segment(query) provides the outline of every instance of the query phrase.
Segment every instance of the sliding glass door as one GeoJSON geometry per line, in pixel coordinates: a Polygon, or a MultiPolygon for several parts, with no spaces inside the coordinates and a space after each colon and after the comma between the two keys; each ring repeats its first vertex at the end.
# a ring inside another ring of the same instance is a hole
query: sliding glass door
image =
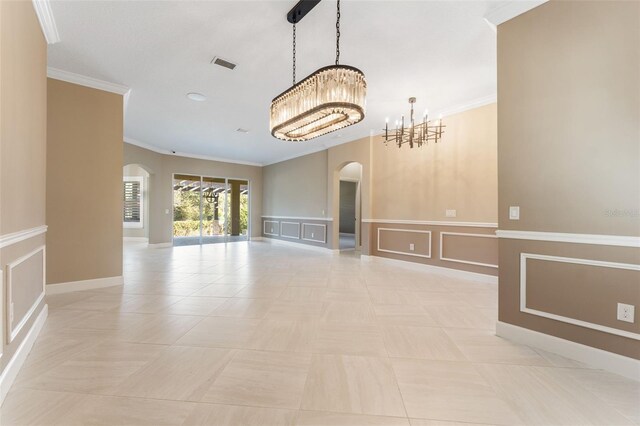
{"type": "Polygon", "coordinates": [[[173,229],[174,245],[186,245],[248,240],[249,230],[249,182],[246,180],[178,174],[174,174],[173,183],[173,229]]]}

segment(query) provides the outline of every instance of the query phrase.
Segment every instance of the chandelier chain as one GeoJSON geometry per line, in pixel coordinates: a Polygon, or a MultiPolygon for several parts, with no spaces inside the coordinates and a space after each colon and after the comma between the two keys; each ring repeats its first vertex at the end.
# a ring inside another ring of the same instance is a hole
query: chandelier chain
{"type": "Polygon", "coordinates": [[[339,64],[340,52],[340,19],[341,15],[340,8],[340,0],[337,0],[337,11],[336,32],[336,59],[335,64],[337,65],[339,64]]]}
{"type": "Polygon", "coordinates": [[[297,84],[296,83],[296,24],[294,20],[293,27],[293,85],[297,84]]]}

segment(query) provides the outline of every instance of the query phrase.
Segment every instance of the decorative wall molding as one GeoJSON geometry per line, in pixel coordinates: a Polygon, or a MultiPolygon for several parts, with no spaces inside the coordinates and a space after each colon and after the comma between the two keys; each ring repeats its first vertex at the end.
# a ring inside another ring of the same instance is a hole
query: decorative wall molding
{"type": "Polygon", "coordinates": [[[284,238],[296,239],[300,239],[300,231],[301,227],[299,222],[293,222],[281,221],[280,224],[280,236],[284,238]],[[291,235],[286,235],[283,231],[283,225],[286,225],[284,224],[295,225],[297,230],[295,236],[291,235]]]}
{"type": "Polygon", "coordinates": [[[3,402],[20,370],[27,358],[36,340],[46,321],[48,314],[48,305],[45,304],[35,321],[33,325],[16,351],[5,367],[0,377],[0,406],[3,402]]]}
{"type": "Polygon", "coordinates": [[[302,240],[326,244],[327,240],[327,233],[326,228],[327,228],[325,224],[306,223],[302,223],[301,238],[302,240]],[[315,237],[311,238],[305,238],[305,227],[306,227],[309,226],[321,227],[323,228],[322,235],[322,239],[319,239],[315,237]]]}
{"type": "Polygon", "coordinates": [[[0,236],[0,248],[6,247],[17,243],[34,237],[46,233],[48,227],[45,225],[40,226],[24,230],[0,236]]]}
{"type": "Polygon", "coordinates": [[[291,220],[310,221],[312,220],[317,221],[333,221],[333,218],[313,217],[296,217],[286,216],[268,215],[264,215],[260,218],[275,219],[291,220]]]}
{"type": "Polygon", "coordinates": [[[471,227],[486,228],[497,228],[498,224],[496,223],[472,222],[464,222],[442,221],[432,221],[410,220],[382,219],[362,219],[363,224],[364,223],[398,224],[419,225],[446,226],[471,227]]]}
{"type": "Polygon", "coordinates": [[[464,236],[471,237],[492,238],[496,240],[497,236],[489,234],[458,233],[454,232],[446,232],[442,231],[444,232],[440,232],[439,240],[439,259],[445,261],[454,262],[473,265],[479,266],[483,266],[495,268],[500,267],[497,265],[470,261],[458,259],[448,258],[443,257],[444,237],[446,235],[464,236]]]}
{"type": "Polygon", "coordinates": [[[270,238],[266,238],[262,240],[268,243],[285,246],[299,248],[316,251],[317,252],[321,252],[327,254],[339,254],[339,250],[333,250],[329,248],[297,242],[270,238]]]}
{"type": "Polygon", "coordinates": [[[45,291],[47,295],[52,295],[71,292],[102,288],[121,285],[124,284],[123,276],[115,276],[112,277],[93,279],[46,285],[45,291]]]}
{"type": "Polygon", "coordinates": [[[265,220],[263,223],[263,234],[266,235],[275,236],[279,236],[280,232],[280,225],[279,221],[275,221],[265,220]],[[274,228],[273,225],[269,225],[269,232],[267,232],[267,224],[269,223],[274,224],[277,229],[276,231],[273,231],[274,228]]]}
{"type": "Polygon", "coordinates": [[[527,300],[526,296],[527,286],[527,260],[531,259],[564,263],[586,265],[617,269],[640,271],[640,265],[634,264],[628,264],[584,259],[570,258],[538,254],[524,253],[520,253],[520,311],[529,314],[575,325],[625,337],[636,340],[640,340],[640,334],[605,326],[560,315],[538,310],[527,307],[527,300]]]}
{"type": "MultiPolygon", "coordinates": [[[[442,115],[444,117],[460,113],[487,105],[492,104],[497,102],[497,94],[492,94],[490,95],[472,100],[466,103],[447,108],[441,111],[438,115],[442,115]]],[[[437,115],[433,115],[434,117],[437,115]]]]}
{"type": "Polygon", "coordinates": [[[119,84],[105,81],[59,69],[51,67],[47,67],[47,76],[50,78],[67,82],[91,88],[121,95],[126,95],[130,91],[129,87],[119,84]]]}
{"type": "Polygon", "coordinates": [[[511,324],[498,321],[496,324],[496,335],[513,341],[522,344],[557,354],[589,365],[598,368],[636,380],[640,377],[640,360],[638,360],[571,341],[511,324]]]}
{"type": "Polygon", "coordinates": [[[640,248],[640,237],[596,234],[557,233],[553,232],[524,231],[506,230],[497,230],[496,235],[500,238],[555,242],[602,245],[609,246],[619,246],[640,248]]]}
{"type": "Polygon", "coordinates": [[[45,297],[46,271],[46,247],[43,245],[20,257],[7,265],[6,272],[6,292],[7,298],[5,302],[5,307],[7,338],[7,343],[11,343],[17,336],[32,316],[39,305],[45,297]],[[27,260],[42,251],[42,286],[41,291],[31,306],[21,319],[15,318],[14,312],[13,291],[13,269],[27,260]]]}
{"type": "Polygon", "coordinates": [[[494,3],[494,6],[488,10],[484,17],[485,21],[495,30],[497,26],[526,12],[542,4],[549,0],[522,0],[520,1],[503,1],[494,3]]]}
{"type": "Polygon", "coordinates": [[[442,267],[404,260],[394,259],[384,257],[367,255],[361,255],[361,261],[367,261],[392,264],[396,266],[400,266],[406,268],[425,272],[429,272],[451,277],[465,279],[482,283],[497,285],[498,283],[498,277],[496,276],[472,272],[461,270],[442,267]]]}
{"type": "Polygon", "coordinates": [[[37,16],[44,36],[47,44],[51,45],[60,42],[60,38],[55,20],[51,8],[51,4],[49,0],[32,0],[33,7],[37,16]]]}
{"type": "Polygon", "coordinates": [[[381,252],[385,252],[416,257],[426,258],[431,259],[431,254],[432,238],[431,231],[419,230],[408,229],[386,228],[382,228],[378,227],[377,230],[377,251],[381,252]],[[409,252],[397,251],[386,249],[382,249],[380,245],[380,235],[381,231],[397,232],[414,233],[428,234],[428,240],[429,254],[427,255],[409,252]]]}
{"type": "Polygon", "coordinates": [[[226,158],[178,152],[173,152],[167,149],[159,148],[150,144],[128,137],[124,137],[123,141],[129,144],[160,154],[188,158],[234,164],[238,164],[259,167],[265,166],[261,163],[229,159],[226,158]]]}

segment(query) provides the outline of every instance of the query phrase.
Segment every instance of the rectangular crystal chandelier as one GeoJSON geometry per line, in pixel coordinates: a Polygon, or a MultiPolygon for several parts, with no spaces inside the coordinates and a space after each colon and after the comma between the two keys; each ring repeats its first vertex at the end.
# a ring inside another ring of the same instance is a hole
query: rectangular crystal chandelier
{"type": "Polygon", "coordinates": [[[366,81],[363,73],[356,68],[342,65],[332,65],[320,69],[273,99],[270,110],[270,124],[271,134],[278,139],[289,141],[306,141],[357,123],[363,119],[365,113],[366,81]]]}

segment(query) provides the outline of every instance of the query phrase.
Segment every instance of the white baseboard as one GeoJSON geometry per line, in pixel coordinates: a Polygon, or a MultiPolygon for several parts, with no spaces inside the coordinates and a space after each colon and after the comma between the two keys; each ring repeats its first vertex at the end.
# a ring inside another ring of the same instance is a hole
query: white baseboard
{"type": "Polygon", "coordinates": [[[148,238],[146,237],[123,237],[123,241],[128,242],[138,242],[142,243],[143,242],[148,242],[148,238]]]}
{"type": "Polygon", "coordinates": [[[13,383],[31,350],[38,336],[46,321],[48,314],[48,306],[46,303],[29,331],[9,362],[0,376],[0,406],[1,406],[13,383]]]}
{"type": "Polygon", "coordinates": [[[250,241],[261,241],[265,240],[265,238],[261,236],[257,236],[259,237],[250,237],[250,241]]]}
{"type": "Polygon", "coordinates": [[[86,290],[122,285],[124,282],[122,276],[114,276],[116,277],[111,277],[62,283],[46,285],[46,294],[50,295],[86,290]]]}
{"type": "Polygon", "coordinates": [[[173,246],[174,245],[170,242],[167,242],[163,243],[149,243],[148,246],[150,248],[168,248],[173,246]]]}
{"type": "Polygon", "coordinates": [[[299,248],[311,250],[318,251],[325,253],[334,254],[339,253],[339,250],[333,250],[329,248],[316,246],[297,242],[289,241],[285,241],[277,239],[269,238],[263,238],[262,241],[280,245],[299,248]]]}
{"type": "Polygon", "coordinates": [[[361,260],[371,262],[377,262],[393,264],[397,266],[423,271],[430,272],[451,277],[491,284],[498,284],[498,277],[496,276],[466,271],[448,268],[425,264],[377,256],[365,255],[361,255],[361,260]]]}
{"type": "Polygon", "coordinates": [[[496,324],[496,335],[516,342],[522,344],[537,348],[550,352],[617,374],[636,380],[640,380],[640,360],[638,360],[578,343],[518,326],[499,321],[496,324]]]}

